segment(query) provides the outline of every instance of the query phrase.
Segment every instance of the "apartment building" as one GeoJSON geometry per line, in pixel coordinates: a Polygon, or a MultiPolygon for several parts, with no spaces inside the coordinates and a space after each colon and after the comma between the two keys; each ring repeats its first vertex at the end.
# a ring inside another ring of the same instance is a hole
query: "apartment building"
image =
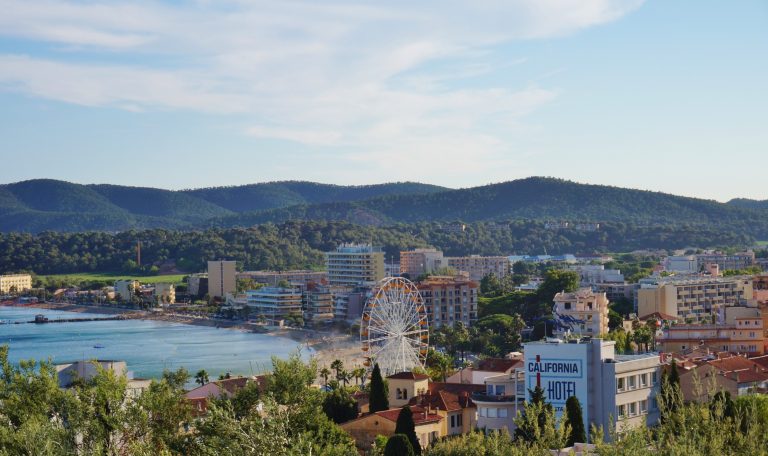
{"type": "Polygon", "coordinates": [[[524,347],[525,364],[522,370],[525,380],[526,391],[531,391],[538,386],[544,390],[546,402],[552,404],[559,419],[564,412],[567,399],[572,396],[577,397],[582,405],[583,421],[588,429],[593,424],[608,430],[615,424],[618,432],[644,423],[650,427],[658,421],[659,415],[656,397],[659,390],[660,362],[658,354],[615,355],[615,342],[598,339],[563,341],[557,340],[526,343],[524,347]]]}
{"type": "Polygon", "coordinates": [[[741,270],[753,266],[755,263],[755,255],[753,251],[747,251],[733,254],[715,253],[699,254],[695,255],[697,262],[699,272],[708,264],[716,264],[719,268],[720,271],[731,270],[741,270]]]}
{"type": "Polygon", "coordinates": [[[248,290],[246,293],[246,305],[250,307],[252,316],[258,318],[264,317],[269,320],[276,321],[280,320],[292,315],[302,315],[303,301],[302,303],[303,294],[300,288],[263,287],[257,290],[248,290]]]}
{"type": "Polygon", "coordinates": [[[472,255],[465,257],[445,257],[445,261],[448,267],[460,272],[467,272],[471,280],[479,281],[487,275],[493,273],[496,277],[500,278],[510,274],[510,265],[509,258],[505,256],[486,256],[472,255]]]}
{"type": "Polygon", "coordinates": [[[286,271],[249,271],[241,272],[236,274],[236,279],[250,279],[257,283],[261,283],[272,286],[277,286],[281,282],[286,282],[292,285],[305,285],[310,282],[320,284],[327,283],[327,272],[323,271],[303,270],[290,270],[286,271]]]}
{"type": "Polygon", "coordinates": [[[325,286],[310,286],[302,293],[302,304],[305,320],[313,324],[331,322],[334,318],[334,296],[330,288],[325,286]]]}
{"type": "Polygon", "coordinates": [[[362,283],[373,283],[377,282],[385,277],[384,253],[381,247],[361,244],[343,244],[333,251],[326,253],[326,264],[329,284],[334,285],[356,286],[362,283]]]}
{"type": "Polygon", "coordinates": [[[172,283],[155,283],[154,295],[157,303],[162,304],[171,304],[175,303],[176,298],[175,285],[172,283]]]}
{"type": "Polygon", "coordinates": [[[187,281],[188,287],[187,291],[190,296],[197,297],[202,297],[208,294],[208,273],[195,273],[197,274],[192,274],[187,277],[187,281]]]}
{"type": "Polygon", "coordinates": [[[485,390],[473,393],[472,398],[478,409],[477,427],[481,429],[502,431],[503,429],[512,434],[516,427],[514,421],[517,415],[518,411],[522,411],[526,395],[525,390],[525,376],[522,369],[517,369],[509,373],[501,374],[485,378],[484,382],[485,390]]]}
{"type": "Polygon", "coordinates": [[[212,297],[224,298],[229,293],[235,293],[237,289],[236,278],[236,261],[228,261],[218,260],[216,261],[208,261],[208,294],[212,297]]]}
{"type": "MultiPolygon", "coordinates": [[[[597,336],[608,333],[608,324],[609,302],[605,293],[595,292],[590,288],[582,288],[574,292],[561,292],[556,294],[554,298],[555,308],[554,312],[564,321],[563,317],[569,317],[578,322],[571,324],[572,333],[588,336],[597,336]]],[[[558,328],[554,331],[559,335],[563,335],[565,331],[563,328],[558,328]]]]}
{"type": "Polygon", "coordinates": [[[477,309],[479,284],[464,276],[431,276],[416,285],[424,302],[430,327],[439,327],[445,325],[452,325],[456,322],[461,322],[470,327],[477,319],[477,309]]]}
{"type": "Polygon", "coordinates": [[[130,301],[134,295],[138,293],[140,286],[139,282],[135,280],[117,280],[114,284],[114,289],[115,295],[118,300],[125,301],[130,301]]]}
{"type": "Polygon", "coordinates": [[[637,292],[637,305],[639,317],[656,313],[675,316],[683,320],[713,323],[717,321],[721,311],[726,307],[739,306],[753,299],[753,286],[751,277],[738,276],[728,277],[714,277],[706,275],[695,275],[679,277],[674,276],[666,277],[653,277],[640,280],[640,287],[637,292]]]}
{"type": "Polygon", "coordinates": [[[12,291],[16,293],[21,293],[32,288],[32,279],[30,274],[9,274],[7,275],[0,275],[0,294],[7,294],[12,291]]]}
{"type": "Polygon", "coordinates": [[[577,272],[579,275],[582,286],[589,286],[608,283],[619,284],[624,284],[625,280],[624,276],[619,269],[605,269],[604,265],[573,265],[568,267],[568,269],[577,272]]]}
{"type": "Polygon", "coordinates": [[[768,330],[766,324],[767,313],[760,307],[739,307],[728,307],[724,309],[724,320],[719,324],[678,324],[665,327],[661,336],[656,339],[658,348],[665,353],[678,352],[701,348],[734,353],[745,353],[751,356],[765,355],[768,342],[768,330]]]}
{"type": "Polygon", "coordinates": [[[400,274],[406,273],[410,276],[412,280],[423,274],[429,274],[433,273],[446,265],[446,263],[442,252],[435,249],[417,249],[413,250],[400,252],[400,274]]]}

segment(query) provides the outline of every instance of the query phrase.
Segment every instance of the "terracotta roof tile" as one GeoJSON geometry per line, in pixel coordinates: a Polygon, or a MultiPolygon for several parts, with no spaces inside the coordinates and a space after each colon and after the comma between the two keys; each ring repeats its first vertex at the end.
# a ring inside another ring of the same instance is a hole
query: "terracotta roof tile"
{"type": "Polygon", "coordinates": [[[411,372],[401,372],[386,377],[389,379],[398,379],[417,380],[421,380],[428,379],[430,376],[423,374],[419,374],[411,372]]]}
{"type": "Polygon", "coordinates": [[[503,373],[508,371],[523,364],[523,361],[518,359],[494,358],[489,358],[480,361],[477,366],[476,370],[481,371],[498,372],[503,373]]]}

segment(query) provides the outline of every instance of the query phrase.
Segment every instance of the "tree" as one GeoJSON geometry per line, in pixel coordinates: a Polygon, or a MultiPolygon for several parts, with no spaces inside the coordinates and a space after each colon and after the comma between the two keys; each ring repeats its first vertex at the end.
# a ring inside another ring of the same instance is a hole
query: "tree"
{"type": "Polygon", "coordinates": [[[320,376],[324,381],[324,385],[327,389],[328,385],[328,379],[331,374],[331,372],[327,367],[323,367],[320,371],[320,376]]]}
{"type": "Polygon", "coordinates": [[[384,456],[416,456],[414,450],[407,436],[403,434],[395,434],[388,438],[384,450],[384,456]]]}
{"type": "Polygon", "coordinates": [[[338,387],[327,393],[323,401],[322,407],[325,414],[333,421],[338,424],[348,421],[357,417],[359,412],[359,408],[357,403],[345,388],[338,387]]]}
{"type": "Polygon", "coordinates": [[[536,292],[538,300],[548,304],[552,303],[555,295],[561,292],[572,292],[578,289],[579,283],[579,275],[574,271],[553,269],[546,272],[544,280],[536,292]]]}
{"type": "Polygon", "coordinates": [[[336,379],[337,381],[341,381],[341,372],[343,371],[344,367],[343,361],[336,359],[331,363],[330,368],[335,371],[336,375],[336,379]]]}
{"type": "Polygon", "coordinates": [[[198,371],[195,375],[195,382],[200,385],[202,386],[208,383],[209,381],[209,376],[206,370],[204,369],[203,369],[198,371]]]}
{"type": "Polygon", "coordinates": [[[361,388],[364,386],[365,378],[367,373],[365,368],[359,367],[354,369],[353,369],[351,373],[353,378],[356,380],[356,384],[359,380],[359,384],[361,388]]]}
{"type": "Polygon", "coordinates": [[[374,366],[371,377],[370,384],[369,409],[371,413],[389,409],[388,394],[387,384],[382,377],[379,365],[377,362],[374,366]]]}
{"type": "Polygon", "coordinates": [[[567,422],[570,427],[570,434],[568,435],[567,446],[572,446],[576,443],[586,443],[587,439],[582,413],[582,408],[580,402],[576,396],[570,396],[566,402],[566,410],[567,422]]]}
{"type": "Polygon", "coordinates": [[[415,431],[415,424],[412,412],[409,406],[405,405],[400,412],[396,423],[395,434],[404,434],[407,438],[411,445],[415,455],[421,455],[421,448],[420,443],[415,431]]]}

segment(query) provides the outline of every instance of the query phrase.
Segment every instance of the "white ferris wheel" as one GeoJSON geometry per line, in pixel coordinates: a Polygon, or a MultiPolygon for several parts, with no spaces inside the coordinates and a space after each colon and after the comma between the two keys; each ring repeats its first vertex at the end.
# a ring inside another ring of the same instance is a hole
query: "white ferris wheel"
{"type": "Polygon", "coordinates": [[[363,355],[366,359],[365,366],[371,366],[377,362],[384,376],[411,370],[416,367],[424,367],[428,348],[429,331],[426,310],[419,291],[411,281],[400,277],[389,277],[380,281],[365,305],[362,316],[360,335],[363,355]]]}

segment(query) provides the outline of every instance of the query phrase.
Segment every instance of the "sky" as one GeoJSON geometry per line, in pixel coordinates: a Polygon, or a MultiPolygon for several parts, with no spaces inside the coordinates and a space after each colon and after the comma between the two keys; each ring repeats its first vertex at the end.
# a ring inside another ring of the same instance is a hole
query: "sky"
{"type": "Polygon", "coordinates": [[[651,190],[725,201],[736,196],[768,200],[765,172],[768,161],[768,3],[764,0],[729,2],[710,0],[524,0],[322,1],[169,0],[119,1],[0,0],[0,184],[35,178],[180,189],[284,180],[304,180],[340,184],[365,184],[408,180],[460,188],[535,176],[551,176],[582,182],[651,190]]]}

